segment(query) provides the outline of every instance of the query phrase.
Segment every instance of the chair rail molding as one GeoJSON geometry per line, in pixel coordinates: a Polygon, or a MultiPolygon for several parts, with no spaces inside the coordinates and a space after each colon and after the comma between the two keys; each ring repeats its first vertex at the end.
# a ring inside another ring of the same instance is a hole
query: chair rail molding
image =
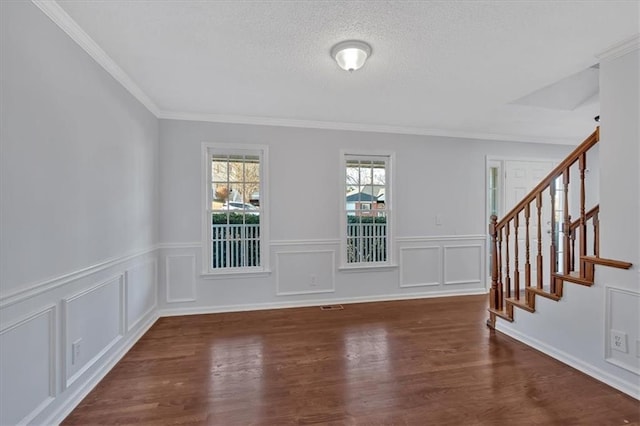
{"type": "Polygon", "coordinates": [[[151,247],[120,256],[116,256],[77,270],[29,284],[8,293],[0,296],[0,310],[9,306],[37,296],[44,293],[104,270],[149,254],[154,254],[157,249],[156,245],[151,247]]]}

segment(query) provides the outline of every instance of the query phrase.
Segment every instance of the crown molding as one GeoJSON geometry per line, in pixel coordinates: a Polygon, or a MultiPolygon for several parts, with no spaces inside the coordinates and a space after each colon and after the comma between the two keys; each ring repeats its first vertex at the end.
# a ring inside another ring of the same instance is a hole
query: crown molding
{"type": "Polygon", "coordinates": [[[235,124],[273,126],[330,130],[350,131],[427,136],[435,136],[457,138],[530,143],[540,143],[577,146],[576,139],[503,134],[426,128],[420,127],[385,125],[357,123],[278,118],[270,117],[180,112],[162,110],[158,116],[159,119],[218,123],[225,124],[235,124]]]}
{"type": "Polygon", "coordinates": [[[31,0],[33,4],[37,7],[57,25],[116,80],[153,114],[157,117],[161,111],[151,99],[128,75],[66,12],[56,1],[50,0],[31,0]]]}
{"type": "Polygon", "coordinates": [[[640,49],[640,32],[631,37],[626,39],[611,46],[595,56],[602,62],[613,60],[631,52],[640,49]]]}

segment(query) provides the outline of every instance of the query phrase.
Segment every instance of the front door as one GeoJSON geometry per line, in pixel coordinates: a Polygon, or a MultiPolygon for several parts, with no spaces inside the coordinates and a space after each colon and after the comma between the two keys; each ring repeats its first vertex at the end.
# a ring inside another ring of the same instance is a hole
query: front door
{"type": "MultiPolygon", "coordinates": [[[[551,161],[504,160],[504,198],[502,216],[506,214],[530,192],[553,168],[555,164],[551,161]]],[[[518,269],[520,277],[520,288],[524,290],[526,255],[526,224],[523,212],[519,217],[518,236],[516,241],[514,229],[512,225],[510,232],[509,250],[511,262],[510,276],[513,282],[515,274],[515,244],[518,244],[518,269]]],[[[530,206],[529,235],[529,262],[531,266],[531,285],[536,286],[538,273],[536,259],[538,252],[538,224],[536,204],[535,200],[530,206]]],[[[542,255],[547,259],[551,235],[551,210],[550,195],[547,190],[543,196],[540,223],[542,255]]],[[[550,282],[550,269],[549,262],[543,262],[542,275],[542,281],[545,288],[550,282]]]]}

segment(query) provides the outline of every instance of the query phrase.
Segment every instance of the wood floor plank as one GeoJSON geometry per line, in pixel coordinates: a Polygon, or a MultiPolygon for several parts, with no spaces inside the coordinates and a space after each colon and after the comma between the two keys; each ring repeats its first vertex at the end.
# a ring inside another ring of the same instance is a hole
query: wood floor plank
{"type": "Polygon", "coordinates": [[[485,327],[487,305],[485,296],[457,297],[345,305],[345,310],[323,311],[318,308],[306,308],[161,318],[65,420],[66,425],[114,424],[185,425],[579,425],[631,425],[640,423],[640,402],[510,338],[485,327]]]}

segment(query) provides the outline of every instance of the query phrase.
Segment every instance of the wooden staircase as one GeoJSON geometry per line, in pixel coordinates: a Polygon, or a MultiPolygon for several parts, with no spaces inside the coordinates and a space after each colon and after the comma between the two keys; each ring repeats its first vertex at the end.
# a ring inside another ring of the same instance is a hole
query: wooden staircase
{"type": "Polygon", "coordinates": [[[514,319],[514,307],[533,313],[537,295],[556,301],[562,299],[564,283],[593,286],[595,265],[627,269],[631,267],[631,263],[600,257],[599,246],[599,204],[586,211],[587,195],[585,184],[588,152],[599,142],[599,127],[588,137],[509,212],[500,221],[494,214],[489,225],[491,261],[491,282],[488,326],[494,329],[497,316],[512,323],[514,319]],[[571,221],[571,213],[577,215],[578,219],[571,221]],[[571,197],[576,192],[578,197],[571,197]],[[548,225],[548,231],[543,231],[548,225]]]}

